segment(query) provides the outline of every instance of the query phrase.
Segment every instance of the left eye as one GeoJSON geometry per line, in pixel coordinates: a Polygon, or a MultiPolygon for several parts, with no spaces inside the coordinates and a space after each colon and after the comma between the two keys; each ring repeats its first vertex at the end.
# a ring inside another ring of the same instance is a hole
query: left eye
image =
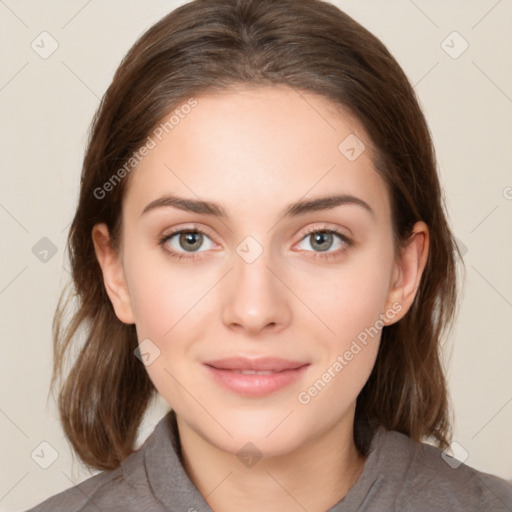
{"type": "Polygon", "coordinates": [[[343,247],[351,244],[348,238],[334,230],[323,229],[321,230],[316,230],[306,234],[306,236],[302,239],[301,243],[305,241],[309,241],[309,244],[315,252],[325,252],[332,248],[335,250],[345,248],[343,247]],[[337,237],[338,239],[338,247],[332,247],[337,237]]]}

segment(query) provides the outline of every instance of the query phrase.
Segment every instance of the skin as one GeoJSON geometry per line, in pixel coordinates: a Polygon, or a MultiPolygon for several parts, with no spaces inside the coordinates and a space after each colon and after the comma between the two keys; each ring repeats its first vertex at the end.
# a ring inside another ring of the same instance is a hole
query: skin
{"type": "Polygon", "coordinates": [[[374,367],[381,332],[372,338],[308,404],[299,403],[298,395],[319,379],[365,328],[373,326],[381,313],[385,315],[384,326],[402,319],[413,302],[427,258],[429,241],[427,225],[418,221],[407,246],[396,254],[393,246],[390,202],[384,182],[371,165],[372,143],[359,122],[322,97],[278,86],[253,89],[245,88],[197,98],[198,104],[144,159],[131,175],[123,203],[120,251],[111,250],[107,226],[98,223],[92,234],[107,291],[120,321],[135,324],[140,342],[148,337],[161,353],[146,369],[160,394],[176,410],[185,470],[213,510],[325,511],[345,496],[365,467],[353,443],[353,424],[356,399],[374,367]],[[299,381],[265,397],[243,397],[215,383],[201,362],[230,356],[274,356],[311,363],[299,381]],[[284,219],[278,214],[292,202],[336,193],[352,194],[370,204],[374,216],[359,205],[349,204],[284,219]],[[165,194],[217,202],[229,213],[226,219],[168,207],[155,208],[141,215],[146,205],[165,194]],[[196,227],[207,233],[198,249],[192,249],[177,236],[160,246],[159,239],[174,228],[188,229],[196,227]],[[335,235],[322,252],[306,230],[317,227],[336,229],[354,242],[350,247],[335,235]],[[356,160],[350,161],[338,149],[339,143],[354,132],[367,148],[356,160]],[[248,235],[254,238],[264,251],[250,264],[235,251],[248,235]],[[254,443],[263,458],[248,468],[236,454],[248,442],[254,443]],[[171,249],[192,258],[180,260],[170,257],[171,249]],[[393,303],[402,309],[389,318],[393,303]]]}

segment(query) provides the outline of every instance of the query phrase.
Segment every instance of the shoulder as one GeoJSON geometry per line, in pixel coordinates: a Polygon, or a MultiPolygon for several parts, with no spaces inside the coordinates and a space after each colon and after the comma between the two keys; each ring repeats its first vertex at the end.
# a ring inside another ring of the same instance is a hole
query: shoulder
{"type": "Polygon", "coordinates": [[[456,511],[460,510],[491,511],[495,512],[512,510],[512,484],[499,477],[479,471],[448,456],[439,449],[428,444],[415,442],[405,435],[394,431],[384,431],[380,437],[381,448],[380,455],[386,459],[380,462],[391,469],[388,474],[392,484],[399,491],[397,509],[404,511],[443,510],[456,511]]]}
{"type": "MultiPolygon", "coordinates": [[[[192,485],[186,478],[184,471],[180,471],[180,461],[175,451],[176,433],[173,429],[174,414],[170,412],[161,419],[141,446],[125,459],[118,468],[99,473],[74,486],[51,497],[26,512],[89,512],[101,510],[112,512],[125,512],[129,510],[143,510],[147,512],[164,512],[170,510],[163,505],[162,497],[170,503],[181,504],[182,494],[187,494],[187,490],[183,491],[182,486],[192,485]],[[174,484],[174,493],[169,490],[170,484],[174,484]]],[[[200,503],[200,495],[195,497],[200,503]]]]}
{"type": "Polygon", "coordinates": [[[41,512],[66,510],[70,512],[92,510],[96,507],[95,498],[105,489],[122,489],[123,486],[122,475],[119,469],[99,473],[47,499],[26,512],[41,512]]]}
{"type": "Polygon", "coordinates": [[[47,499],[25,512],[89,512],[101,510],[115,511],[138,510],[144,510],[150,512],[160,512],[164,510],[159,503],[154,502],[151,498],[152,494],[147,492],[148,483],[144,473],[143,450],[138,450],[125,459],[119,468],[99,473],[47,499]]]}

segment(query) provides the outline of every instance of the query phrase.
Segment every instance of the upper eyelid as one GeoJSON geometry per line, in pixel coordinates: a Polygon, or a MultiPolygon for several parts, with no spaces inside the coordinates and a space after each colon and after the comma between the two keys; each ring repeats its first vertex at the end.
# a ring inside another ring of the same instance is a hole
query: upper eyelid
{"type": "Polygon", "coordinates": [[[167,234],[162,235],[162,238],[174,236],[175,235],[184,232],[199,232],[208,236],[211,238],[213,238],[208,229],[201,226],[198,226],[193,225],[186,227],[188,226],[180,227],[175,229],[171,229],[167,234]]]}
{"type": "Polygon", "coordinates": [[[345,236],[346,238],[350,238],[350,236],[343,233],[342,229],[328,226],[321,225],[323,226],[319,226],[307,229],[302,233],[302,236],[306,236],[310,234],[312,234],[316,232],[332,232],[333,234],[337,234],[341,236],[345,236]]]}

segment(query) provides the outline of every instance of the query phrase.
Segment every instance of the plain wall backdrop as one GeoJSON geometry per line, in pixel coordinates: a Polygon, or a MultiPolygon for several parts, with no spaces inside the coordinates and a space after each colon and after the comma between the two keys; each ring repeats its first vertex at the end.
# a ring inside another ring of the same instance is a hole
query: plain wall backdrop
{"type": "MultiPolygon", "coordinates": [[[[43,2],[0,0],[0,42],[2,61],[0,68],[1,152],[0,221],[1,248],[0,283],[1,340],[0,387],[0,511],[23,510],[91,476],[73,456],[61,429],[54,401],[47,401],[52,361],[51,321],[59,293],[69,276],[64,251],[67,232],[76,205],[80,171],[88,128],[101,99],[124,55],[142,32],[183,2],[169,1],[84,0],[43,2]]],[[[411,1],[341,0],[334,3],[379,37],[400,63],[415,88],[433,134],[451,225],[463,252],[467,276],[460,311],[447,350],[449,384],[455,419],[454,452],[475,468],[512,480],[512,103],[512,2],[508,0],[411,1]]],[[[138,439],[142,442],[168,408],[160,397],[148,412],[138,439]]]]}

